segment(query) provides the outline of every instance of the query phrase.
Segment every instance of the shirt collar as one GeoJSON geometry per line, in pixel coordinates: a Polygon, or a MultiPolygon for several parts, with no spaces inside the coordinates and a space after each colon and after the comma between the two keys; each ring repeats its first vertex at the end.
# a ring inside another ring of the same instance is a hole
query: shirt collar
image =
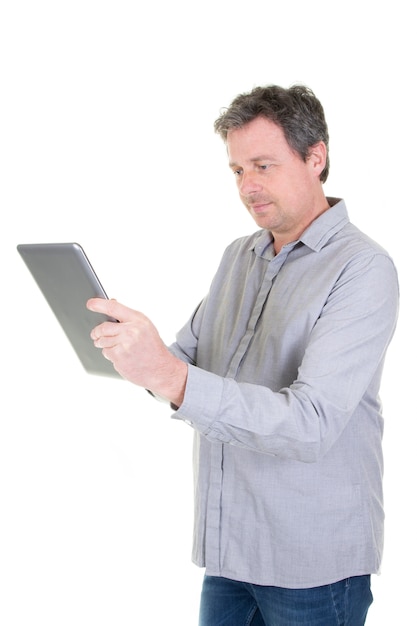
{"type": "MultiPolygon", "coordinates": [[[[295,245],[299,241],[306,245],[313,250],[317,252],[324,246],[333,235],[344,227],[349,221],[346,205],[343,199],[328,197],[327,200],[330,207],[316,218],[301,235],[298,241],[287,245],[295,245]]],[[[269,230],[262,230],[256,238],[250,248],[256,252],[259,256],[268,256],[267,249],[271,246],[273,239],[269,230]]]]}
{"type": "Polygon", "coordinates": [[[345,203],[342,199],[327,197],[330,208],[325,211],[312,222],[300,237],[299,240],[315,251],[319,251],[329,240],[334,234],[342,229],[349,221],[347,210],[345,203]]]}

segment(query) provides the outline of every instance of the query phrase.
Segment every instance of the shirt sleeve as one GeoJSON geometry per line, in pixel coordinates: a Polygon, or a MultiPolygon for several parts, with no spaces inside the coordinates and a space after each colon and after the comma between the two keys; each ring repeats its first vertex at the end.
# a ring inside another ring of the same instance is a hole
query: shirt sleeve
{"type": "Polygon", "coordinates": [[[180,336],[181,342],[172,347],[173,352],[188,362],[188,377],[184,401],[172,417],[184,420],[210,440],[240,446],[265,453],[308,462],[315,462],[324,455],[338,438],[354,412],[361,406],[365,413],[376,419],[380,411],[378,396],[384,358],[395,328],[398,311],[398,283],[395,268],[390,258],[381,253],[351,263],[337,281],[310,335],[296,380],[288,387],[275,391],[261,385],[241,382],[200,369],[195,365],[198,340],[198,309],[180,336]]]}

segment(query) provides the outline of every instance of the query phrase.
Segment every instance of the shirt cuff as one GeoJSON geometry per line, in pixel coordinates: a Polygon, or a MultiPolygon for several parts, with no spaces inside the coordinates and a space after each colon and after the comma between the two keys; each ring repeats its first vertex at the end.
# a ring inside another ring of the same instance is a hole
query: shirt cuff
{"type": "Polygon", "coordinates": [[[222,377],[189,364],[187,380],[183,403],[171,417],[183,420],[204,434],[209,431],[214,421],[218,420],[219,411],[223,394],[224,380],[222,377]]]}

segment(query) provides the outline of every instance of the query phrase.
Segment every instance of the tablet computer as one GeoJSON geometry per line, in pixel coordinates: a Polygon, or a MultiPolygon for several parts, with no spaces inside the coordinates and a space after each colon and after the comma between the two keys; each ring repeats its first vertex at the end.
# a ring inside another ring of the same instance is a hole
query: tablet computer
{"type": "Polygon", "coordinates": [[[36,282],[70,342],[87,373],[121,378],[114,368],[111,362],[104,358],[101,351],[95,347],[90,337],[91,330],[97,325],[104,321],[117,321],[102,314],[89,311],[86,307],[87,300],[92,297],[99,297],[108,298],[95,272],[82,247],[77,243],[50,243],[18,244],[17,249],[36,282]]]}

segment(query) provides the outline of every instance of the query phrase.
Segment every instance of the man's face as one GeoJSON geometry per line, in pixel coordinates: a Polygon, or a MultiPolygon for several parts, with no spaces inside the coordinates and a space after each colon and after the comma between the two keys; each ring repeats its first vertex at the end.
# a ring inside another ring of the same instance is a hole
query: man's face
{"type": "Polygon", "coordinates": [[[311,221],[324,209],[323,202],[324,196],[319,178],[324,165],[325,149],[323,154],[323,145],[318,144],[318,151],[313,150],[306,162],[290,148],[280,127],[266,118],[258,117],[241,128],[229,131],[227,137],[227,146],[230,166],[236,177],[238,190],[242,201],[259,227],[271,230],[275,239],[280,245],[297,239],[311,221]]]}

